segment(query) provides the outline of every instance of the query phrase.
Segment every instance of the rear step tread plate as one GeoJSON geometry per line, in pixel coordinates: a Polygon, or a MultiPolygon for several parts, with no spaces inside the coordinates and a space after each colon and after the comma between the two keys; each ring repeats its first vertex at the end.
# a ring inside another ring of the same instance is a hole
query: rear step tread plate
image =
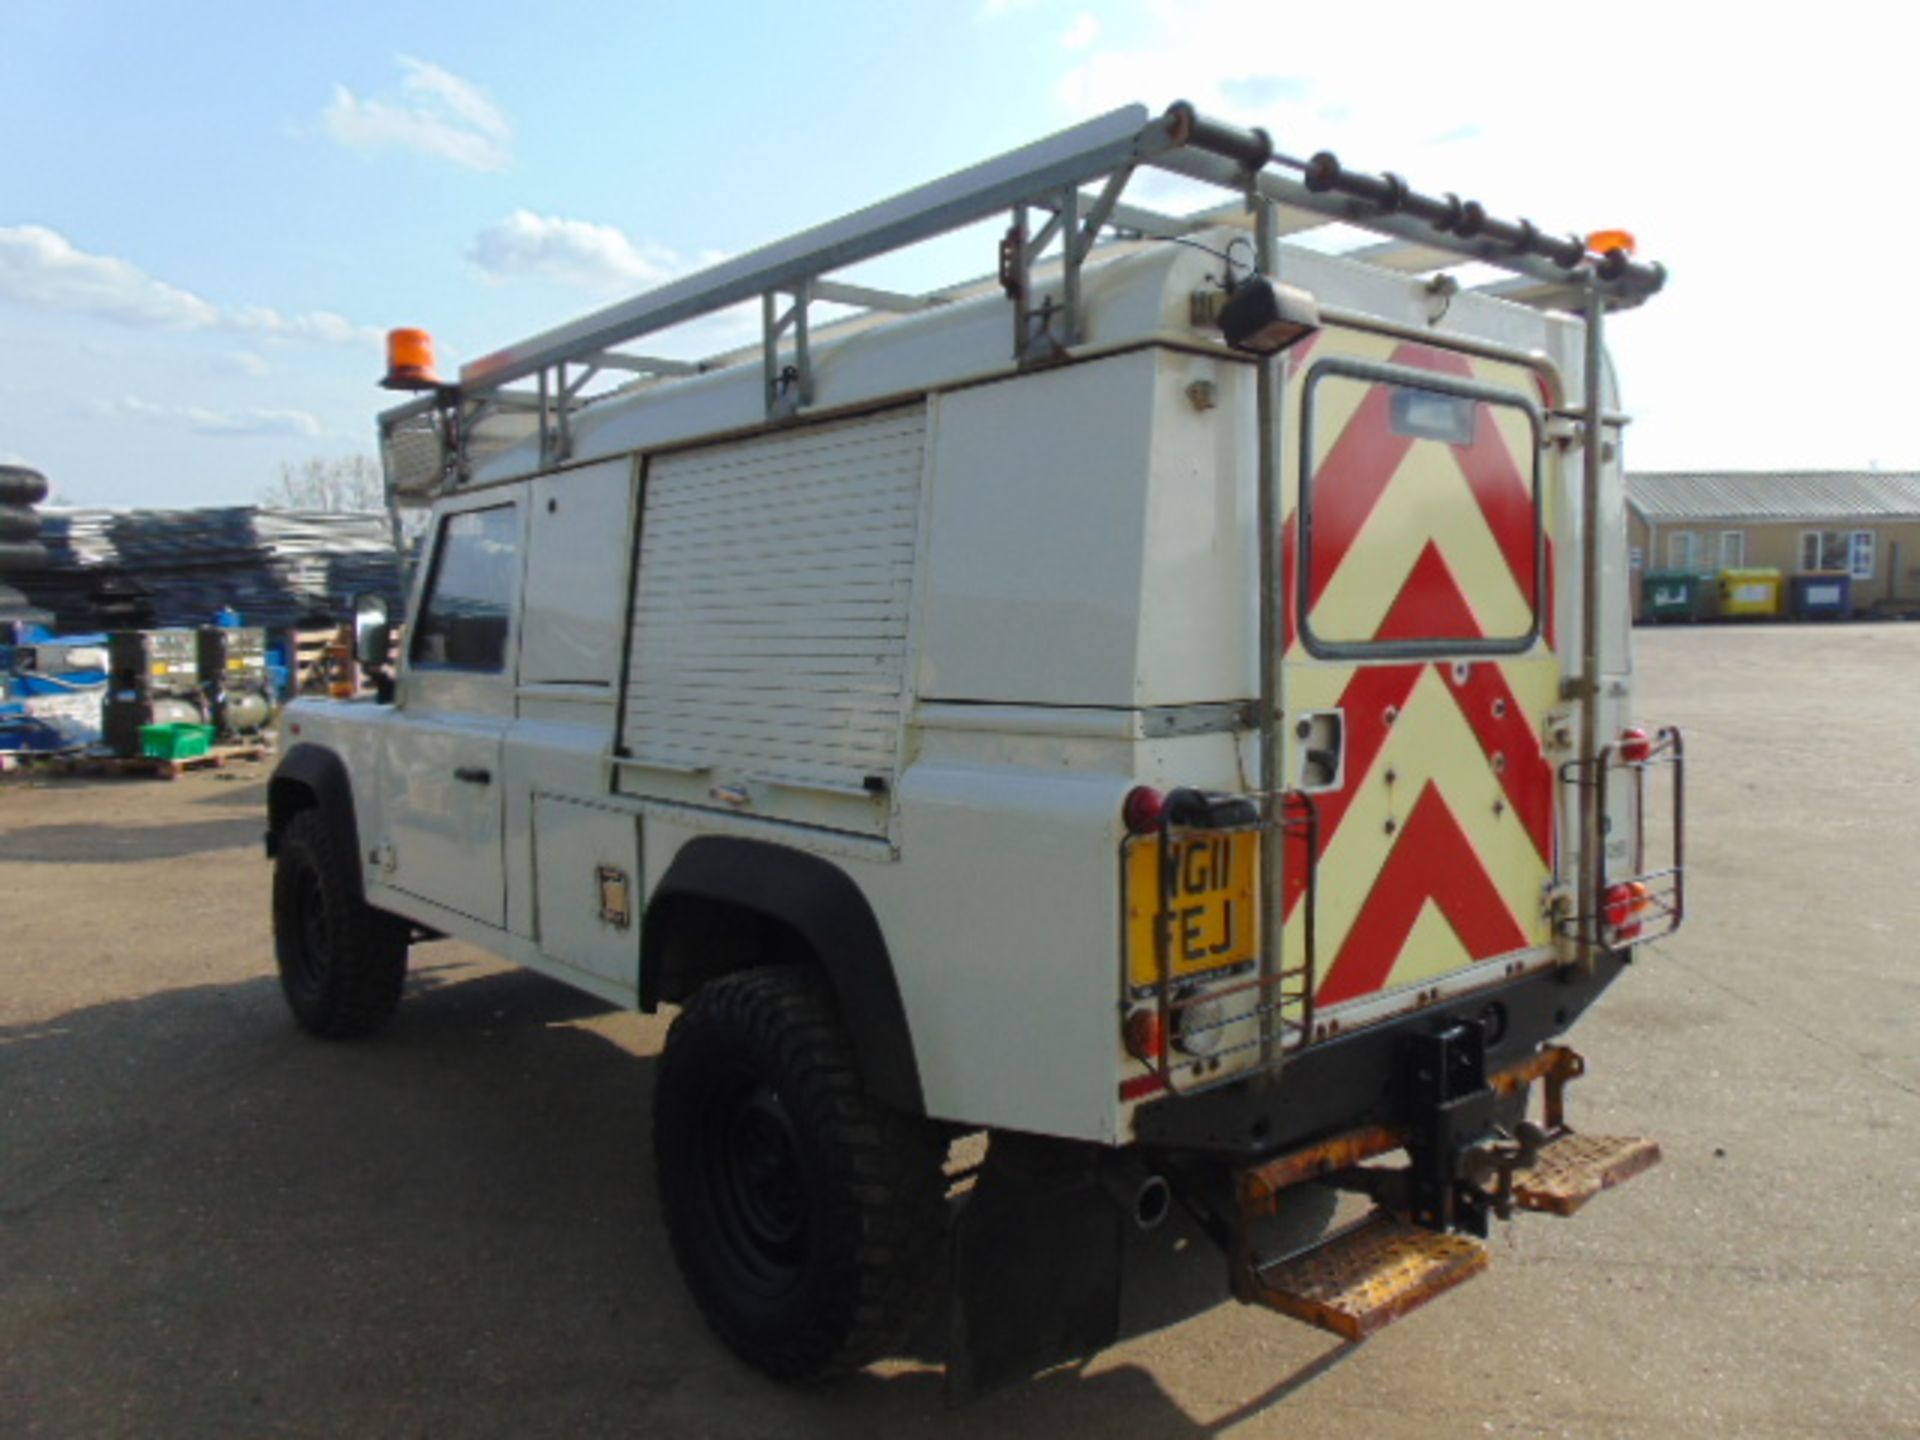
{"type": "Polygon", "coordinates": [[[1517,1208],[1570,1216],[1601,1192],[1625,1182],[1653,1167],[1662,1158],[1658,1142],[1641,1138],[1568,1133],[1543,1146],[1531,1167],[1513,1173],[1512,1194],[1517,1208]]]}
{"type": "Polygon", "coordinates": [[[1414,1226],[1378,1211],[1311,1250],[1255,1271],[1255,1302],[1353,1341],[1365,1338],[1487,1268],[1490,1256],[1485,1244],[1469,1236],[1439,1233],[1414,1226]]]}

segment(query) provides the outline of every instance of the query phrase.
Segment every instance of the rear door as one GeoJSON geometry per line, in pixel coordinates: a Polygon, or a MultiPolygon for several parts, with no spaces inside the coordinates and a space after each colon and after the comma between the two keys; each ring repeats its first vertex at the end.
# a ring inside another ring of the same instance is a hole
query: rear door
{"type": "MultiPolygon", "coordinates": [[[[1315,897],[1316,1033],[1322,1037],[1553,961],[1549,896],[1556,861],[1555,776],[1542,742],[1561,684],[1552,604],[1557,470],[1545,438],[1538,377],[1527,368],[1371,334],[1329,328],[1291,370],[1285,467],[1289,601],[1284,640],[1288,778],[1314,795],[1319,833],[1315,897]]],[[[1287,938],[1292,964],[1303,958],[1306,855],[1297,846],[1288,868],[1287,938]]]]}

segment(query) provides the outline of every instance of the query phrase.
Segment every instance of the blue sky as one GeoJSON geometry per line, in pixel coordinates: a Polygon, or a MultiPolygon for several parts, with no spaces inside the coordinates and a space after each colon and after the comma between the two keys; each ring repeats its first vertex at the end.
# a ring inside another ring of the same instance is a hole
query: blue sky
{"type": "MultiPolygon", "coordinates": [[[[1918,216],[1899,150],[1912,134],[1905,25],[1868,6],[1823,5],[1818,18],[1748,6],[1721,23],[1668,3],[1563,12],[1532,5],[1316,7],[1198,1],[963,0],[956,4],[658,5],[124,4],[6,0],[0,14],[0,398],[0,457],[37,465],[76,504],[205,504],[252,500],[282,462],[371,450],[382,329],[421,324],[439,339],[445,368],[727,254],[745,250],[1133,99],[1157,109],[1179,96],[1269,129],[1294,154],[1322,148],[1565,230],[1623,224],[1675,272],[1668,293],[1615,327],[1636,467],[1920,468],[1907,329],[1920,309],[1896,259],[1918,216]]],[[[950,269],[897,267],[888,280],[927,287],[992,269],[992,256],[946,249],[950,269]]]]}

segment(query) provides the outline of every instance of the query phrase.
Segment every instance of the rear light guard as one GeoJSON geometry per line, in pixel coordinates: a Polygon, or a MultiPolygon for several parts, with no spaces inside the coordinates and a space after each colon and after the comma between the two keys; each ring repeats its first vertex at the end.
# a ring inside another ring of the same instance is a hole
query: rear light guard
{"type": "Polygon", "coordinates": [[[1287,863],[1306,866],[1291,919],[1280,931],[1283,952],[1265,958],[1258,926],[1264,859],[1259,797],[1174,789],[1155,808],[1135,791],[1128,796],[1127,817],[1154,815],[1153,829],[1132,835],[1122,844],[1122,1039],[1124,1051],[1141,1068],[1120,1086],[1123,1101],[1163,1092],[1191,1093],[1245,1077],[1249,1070],[1276,1062],[1311,1039],[1314,1027],[1316,869],[1319,845],[1317,814],[1310,796],[1288,791],[1280,807],[1279,842],[1288,846],[1287,863]]]}
{"type": "Polygon", "coordinates": [[[1668,725],[1650,733],[1632,726],[1590,761],[1569,761],[1561,767],[1561,780],[1571,787],[1595,786],[1599,803],[1594,806],[1594,832],[1582,837],[1582,843],[1607,859],[1596,868],[1593,888],[1560,923],[1562,934],[1610,953],[1673,935],[1685,919],[1685,745],[1680,729],[1668,725]]]}

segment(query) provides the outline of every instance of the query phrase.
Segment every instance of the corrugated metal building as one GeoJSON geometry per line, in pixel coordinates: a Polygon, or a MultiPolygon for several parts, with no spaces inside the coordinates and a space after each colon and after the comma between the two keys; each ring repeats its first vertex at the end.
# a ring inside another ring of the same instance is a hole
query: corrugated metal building
{"type": "Polygon", "coordinates": [[[1640,574],[1650,570],[1714,571],[1744,567],[1773,568],[1787,575],[1843,571],[1851,577],[1855,612],[1920,610],[1920,474],[1866,472],[1647,472],[1628,475],[1629,539],[1635,572],[1634,594],[1638,606],[1640,574]]]}

